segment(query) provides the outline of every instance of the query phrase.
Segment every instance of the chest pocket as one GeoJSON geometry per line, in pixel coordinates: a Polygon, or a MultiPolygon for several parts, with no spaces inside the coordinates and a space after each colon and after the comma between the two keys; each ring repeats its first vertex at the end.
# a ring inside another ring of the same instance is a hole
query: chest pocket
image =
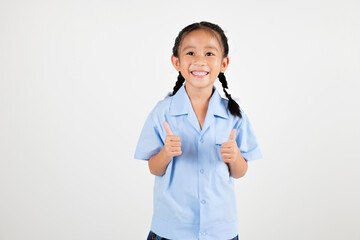
{"type": "Polygon", "coordinates": [[[225,180],[226,180],[230,182],[232,181],[232,177],[230,177],[230,171],[228,166],[222,159],[220,150],[221,146],[222,143],[227,142],[228,138],[228,136],[223,136],[219,135],[221,136],[216,136],[215,150],[216,152],[215,170],[216,174],[225,180]]]}

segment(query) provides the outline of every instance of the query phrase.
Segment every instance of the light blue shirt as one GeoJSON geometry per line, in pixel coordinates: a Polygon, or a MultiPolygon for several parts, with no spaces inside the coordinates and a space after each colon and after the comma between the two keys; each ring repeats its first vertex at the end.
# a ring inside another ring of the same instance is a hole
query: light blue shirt
{"type": "Polygon", "coordinates": [[[237,129],[235,139],[243,157],[248,161],[259,159],[262,155],[252,125],[242,109],[242,118],[231,115],[227,108],[228,99],[222,98],[214,85],[214,90],[209,102],[207,113],[202,129],[201,129],[187,93],[184,84],[174,96],[166,98],[158,102],[147,118],[141,132],[134,156],[137,159],[147,160],[152,156],[160,151],[164,145],[166,132],[162,124],[164,120],[169,124],[173,134],[180,137],[182,154],[172,158],[163,176],[155,176],[153,199],[153,212],[151,230],[162,237],[175,240],[197,240],[201,239],[212,240],[222,240],[234,238],[238,233],[237,207],[234,189],[234,180],[231,176],[227,164],[222,160],[220,152],[221,144],[228,141],[232,129],[237,129]]]}

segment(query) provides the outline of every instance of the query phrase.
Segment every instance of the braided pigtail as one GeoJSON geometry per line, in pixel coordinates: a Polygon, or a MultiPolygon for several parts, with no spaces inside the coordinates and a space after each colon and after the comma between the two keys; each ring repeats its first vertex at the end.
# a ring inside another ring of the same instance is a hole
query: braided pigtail
{"type": "Polygon", "coordinates": [[[179,74],[177,80],[177,81],[173,89],[173,92],[168,96],[172,96],[176,94],[176,93],[181,87],[185,81],[184,77],[182,76],[180,71],[179,70],[179,74]]]}
{"type": "Polygon", "coordinates": [[[240,108],[237,102],[232,99],[231,94],[228,94],[226,90],[228,87],[226,79],[224,73],[220,72],[218,76],[220,82],[221,82],[223,89],[224,92],[227,98],[229,99],[228,104],[228,108],[231,114],[234,115],[239,116],[241,119],[242,115],[240,109],[240,108]]]}

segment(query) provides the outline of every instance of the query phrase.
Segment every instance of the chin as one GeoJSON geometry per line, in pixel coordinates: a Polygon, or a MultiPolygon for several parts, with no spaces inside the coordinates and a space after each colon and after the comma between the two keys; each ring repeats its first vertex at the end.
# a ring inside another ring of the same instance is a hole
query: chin
{"type": "Polygon", "coordinates": [[[190,85],[194,88],[206,88],[211,86],[215,83],[205,82],[199,83],[201,82],[194,83],[193,81],[191,82],[187,82],[188,85],[190,85]]]}

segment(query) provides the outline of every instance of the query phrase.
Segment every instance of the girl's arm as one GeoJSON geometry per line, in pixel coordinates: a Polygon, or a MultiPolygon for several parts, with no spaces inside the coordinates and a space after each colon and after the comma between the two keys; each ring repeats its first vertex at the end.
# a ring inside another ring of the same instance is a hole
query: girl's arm
{"type": "Polygon", "coordinates": [[[158,154],[153,155],[148,161],[148,163],[151,174],[158,176],[161,176],[165,174],[167,167],[172,158],[172,157],[167,156],[164,150],[164,147],[163,147],[158,154]]]}
{"type": "Polygon", "coordinates": [[[248,168],[248,164],[246,160],[243,158],[239,148],[237,148],[238,154],[238,155],[235,161],[233,162],[229,162],[228,164],[230,171],[230,176],[232,176],[234,178],[239,178],[243,177],[246,173],[248,168]]]}

